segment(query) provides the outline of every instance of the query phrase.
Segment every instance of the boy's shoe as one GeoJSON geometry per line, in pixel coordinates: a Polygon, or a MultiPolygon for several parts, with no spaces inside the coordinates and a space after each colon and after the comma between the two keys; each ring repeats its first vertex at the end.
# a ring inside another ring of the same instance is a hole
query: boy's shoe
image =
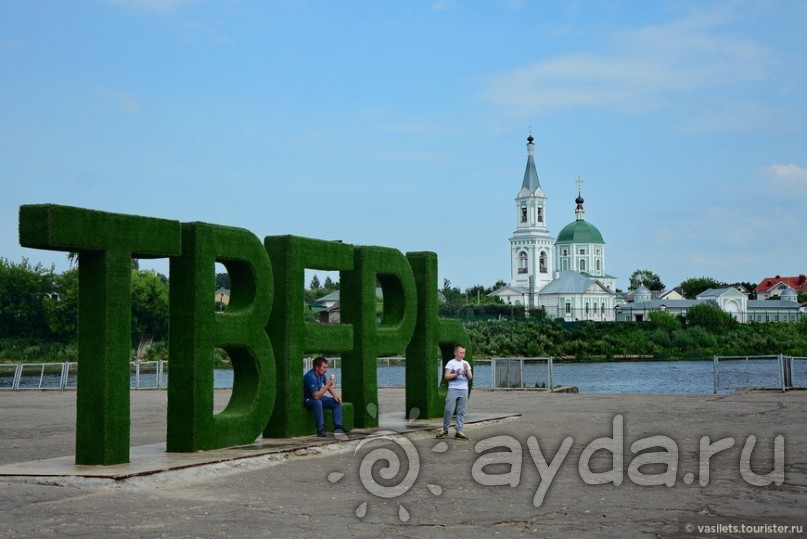
{"type": "Polygon", "coordinates": [[[347,429],[340,425],[336,425],[338,426],[335,426],[335,433],[339,433],[344,434],[346,435],[350,433],[350,430],[347,429]]]}
{"type": "Polygon", "coordinates": [[[445,437],[448,433],[447,430],[441,428],[441,429],[437,431],[436,436],[436,438],[441,438],[445,437]]]}
{"type": "Polygon", "coordinates": [[[456,439],[465,440],[469,440],[469,439],[462,431],[458,431],[457,433],[456,431],[455,437],[456,439]]]}
{"type": "Polygon", "coordinates": [[[325,433],[324,429],[318,429],[317,432],[317,437],[322,438],[326,437],[326,431],[325,433]]]}

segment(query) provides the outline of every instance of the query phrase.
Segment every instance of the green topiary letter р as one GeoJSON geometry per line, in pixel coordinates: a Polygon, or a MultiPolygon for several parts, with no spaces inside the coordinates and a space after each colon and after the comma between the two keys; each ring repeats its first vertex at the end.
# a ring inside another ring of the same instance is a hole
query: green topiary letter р
{"type": "Polygon", "coordinates": [[[447,386],[441,384],[443,367],[453,356],[454,346],[458,344],[467,347],[465,360],[473,365],[470,341],[465,330],[458,320],[440,320],[438,316],[437,263],[437,255],[432,252],[413,252],[406,255],[415,277],[417,293],[417,320],[413,336],[406,350],[405,376],[406,380],[406,408],[408,417],[434,418],[443,416],[447,386]]]}
{"type": "MultiPolygon", "coordinates": [[[[310,434],[315,431],[315,426],[309,411],[303,406],[303,388],[302,380],[305,354],[340,354],[353,348],[353,329],[351,325],[310,323],[304,322],[304,309],[305,269],[313,269],[331,271],[344,271],[353,269],[353,245],[294,236],[270,236],[265,238],[264,244],[273,266],[276,299],[267,330],[273,344],[278,367],[277,374],[278,398],[272,415],[263,433],[265,437],[289,437],[310,434]]],[[[343,401],[343,425],[349,429],[353,426],[352,405],[343,401]]]]}
{"type": "Polygon", "coordinates": [[[357,427],[374,427],[378,424],[377,358],[381,355],[403,352],[413,333],[417,314],[415,284],[411,267],[402,253],[395,249],[371,246],[354,247],[354,262],[352,270],[342,272],[340,295],[341,320],[353,326],[353,349],[343,355],[342,368],[344,398],[354,405],[354,422],[357,427]],[[383,310],[379,324],[376,317],[376,283],[380,284],[383,296],[383,310]]]}
{"type": "Polygon", "coordinates": [[[260,240],[252,233],[243,229],[199,223],[182,223],[182,256],[170,259],[170,319],[167,450],[175,452],[191,452],[251,443],[259,436],[273,408],[275,397],[275,363],[271,344],[265,329],[273,303],[273,280],[270,260],[260,240]],[[213,414],[214,364],[214,347],[225,349],[232,362],[234,379],[231,397],[225,409],[217,415],[213,414]],[[215,262],[223,263],[231,278],[231,300],[225,313],[215,313],[215,262]]]}
{"type": "Polygon", "coordinates": [[[156,258],[180,254],[180,223],[176,221],[108,213],[56,205],[27,205],[20,208],[20,245],[29,247],[78,253],[79,269],[79,313],[76,452],[76,464],[108,465],[128,462],[130,441],[129,363],[131,350],[131,258],[156,258]]]}

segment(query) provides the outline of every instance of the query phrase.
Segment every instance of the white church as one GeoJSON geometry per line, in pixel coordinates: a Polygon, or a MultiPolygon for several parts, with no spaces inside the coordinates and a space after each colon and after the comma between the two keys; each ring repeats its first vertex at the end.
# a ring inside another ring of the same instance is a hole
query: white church
{"type": "Polygon", "coordinates": [[[511,263],[510,285],[502,287],[489,295],[499,297],[507,304],[522,306],[526,309],[544,307],[548,318],[562,318],[568,320],[614,321],[616,278],[606,273],[605,243],[599,229],[585,220],[581,187],[582,182],[578,177],[578,196],[576,200],[575,220],[564,227],[555,240],[547,227],[548,199],[540,184],[534,161],[534,138],[530,135],[527,140],[527,163],[521,188],[516,198],[516,230],[510,239],[511,263]]]}

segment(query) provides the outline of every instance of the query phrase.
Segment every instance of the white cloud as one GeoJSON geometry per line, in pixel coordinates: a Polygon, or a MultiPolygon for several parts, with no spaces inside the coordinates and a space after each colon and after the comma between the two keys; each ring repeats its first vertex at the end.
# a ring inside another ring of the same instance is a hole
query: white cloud
{"type": "Polygon", "coordinates": [[[5,52],[19,47],[25,43],[19,40],[13,39],[4,39],[0,41],[0,52],[5,52]]]}
{"type": "Polygon", "coordinates": [[[134,95],[125,91],[115,91],[99,88],[95,92],[102,98],[111,103],[122,112],[133,115],[140,114],[142,111],[142,107],[134,95]]]}
{"type": "Polygon", "coordinates": [[[193,4],[198,2],[198,0],[102,0],[107,3],[125,7],[137,11],[146,11],[166,14],[167,13],[172,13],[178,10],[186,4],[193,4]]]}
{"type": "Polygon", "coordinates": [[[604,52],[558,56],[541,60],[492,76],[489,80],[485,97],[511,111],[516,115],[523,116],[554,109],[574,107],[597,107],[636,112],[657,108],[665,104],[674,96],[719,88],[730,88],[766,79],[771,69],[773,55],[764,47],[749,38],[734,36],[721,30],[728,20],[722,13],[711,14],[695,13],[686,18],[663,25],[653,25],[617,32],[598,45],[604,52]]]}
{"type": "Polygon", "coordinates": [[[457,7],[456,1],[452,0],[436,0],[431,7],[432,11],[448,11],[453,9],[457,7]]]}
{"type": "Polygon", "coordinates": [[[807,195],[807,169],[793,164],[773,164],[762,168],[762,176],[765,183],[771,182],[780,194],[789,196],[802,195],[807,195]],[[787,193],[781,192],[781,190],[787,190],[787,193]]]}

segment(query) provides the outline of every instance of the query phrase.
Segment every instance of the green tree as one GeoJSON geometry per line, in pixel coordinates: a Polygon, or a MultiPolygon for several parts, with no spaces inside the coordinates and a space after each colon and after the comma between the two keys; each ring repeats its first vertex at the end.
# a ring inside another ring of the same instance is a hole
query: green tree
{"type": "Polygon", "coordinates": [[[743,286],[749,293],[749,299],[756,299],[756,295],[755,293],[756,287],[756,283],[748,282],[740,282],[736,284],[743,286]]]}
{"type": "Polygon", "coordinates": [[[651,291],[659,291],[664,290],[665,286],[658,274],[655,273],[648,269],[638,269],[630,275],[629,290],[634,290],[641,285],[643,285],[651,291]]]}
{"type": "Polygon", "coordinates": [[[228,273],[224,272],[225,273],[217,273],[215,279],[215,290],[224,289],[230,290],[230,277],[228,273]]]}
{"type": "Polygon", "coordinates": [[[445,315],[455,315],[461,306],[465,303],[463,294],[458,287],[452,287],[452,282],[448,279],[444,277],[443,286],[440,291],[445,299],[445,300],[440,306],[440,314],[445,315]]]}
{"type": "Polygon", "coordinates": [[[718,307],[710,304],[703,303],[689,308],[686,314],[686,321],[689,326],[701,327],[706,330],[715,333],[719,333],[738,324],[735,318],[718,307]]]}
{"type": "Polygon", "coordinates": [[[683,290],[683,295],[689,299],[695,299],[698,295],[707,290],[713,288],[720,288],[726,285],[725,284],[710,277],[692,277],[683,281],[680,285],[683,290]]]}
{"type": "Polygon", "coordinates": [[[32,266],[25,257],[18,265],[0,257],[0,336],[7,338],[48,339],[48,326],[45,308],[46,298],[55,297],[56,291],[54,268],[41,266],[40,262],[32,266]]]}
{"type": "Polygon", "coordinates": [[[139,270],[132,270],[132,341],[135,346],[144,334],[153,334],[156,340],[166,337],[168,328],[168,292],[167,279],[153,271],[139,270]]]}
{"type": "Polygon", "coordinates": [[[681,329],[681,325],[677,317],[669,313],[661,311],[652,311],[649,315],[649,320],[653,326],[670,334],[675,331],[681,329]]]}
{"type": "Polygon", "coordinates": [[[331,276],[326,276],[326,278],[323,284],[323,288],[329,291],[329,293],[339,289],[339,283],[335,283],[330,277],[331,276]]]}
{"type": "Polygon", "coordinates": [[[77,341],[78,315],[78,269],[74,267],[55,277],[55,294],[46,297],[44,304],[48,326],[51,337],[55,340],[66,343],[72,343],[77,341]]]}
{"type": "Polygon", "coordinates": [[[309,286],[310,290],[315,291],[320,289],[321,285],[318,276],[315,274],[312,279],[309,286]]]}

